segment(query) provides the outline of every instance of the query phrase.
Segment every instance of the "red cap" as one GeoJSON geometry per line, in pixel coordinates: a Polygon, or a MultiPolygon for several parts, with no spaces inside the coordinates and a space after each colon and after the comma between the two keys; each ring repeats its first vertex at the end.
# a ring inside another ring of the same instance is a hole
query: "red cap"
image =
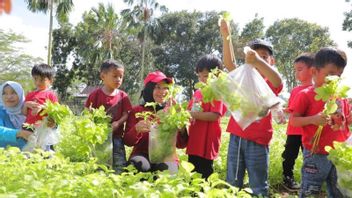
{"type": "Polygon", "coordinates": [[[145,85],[150,82],[158,83],[164,80],[168,83],[168,84],[173,82],[172,78],[170,78],[166,77],[166,75],[160,71],[157,71],[149,73],[145,79],[144,80],[144,85],[145,85]]]}

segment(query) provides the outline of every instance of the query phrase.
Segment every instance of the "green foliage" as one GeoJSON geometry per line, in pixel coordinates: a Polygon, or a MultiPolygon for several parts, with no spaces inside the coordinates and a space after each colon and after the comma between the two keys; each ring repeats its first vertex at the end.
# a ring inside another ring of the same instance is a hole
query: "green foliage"
{"type": "MultiPolygon", "coordinates": [[[[343,27],[341,28],[345,31],[350,31],[348,32],[352,31],[352,8],[348,11],[344,12],[345,18],[342,25],[343,27]]],[[[348,41],[348,45],[351,49],[352,47],[352,41],[348,41]]],[[[351,3],[350,0],[346,0],[347,3],[351,3]]]]}
{"type": "Polygon", "coordinates": [[[21,44],[29,42],[25,37],[19,34],[16,34],[10,31],[6,32],[0,29],[0,74],[1,72],[0,79],[0,84],[4,82],[9,80],[19,82],[27,92],[28,91],[35,87],[30,79],[29,81],[31,69],[35,64],[42,62],[42,59],[33,57],[23,52],[22,48],[16,47],[21,44]]]}
{"type": "Polygon", "coordinates": [[[292,64],[293,60],[300,54],[304,52],[310,52],[314,53],[322,47],[334,45],[329,33],[328,28],[322,27],[314,23],[310,23],[306,21],[295,18],[290,19],[285,19],[277,21],[267,29],[265,36],[271,41],[274,47],[274,54],[276,62],[276,65],[279,71],[287,81],[287,85],[289,90],[290,90],[297,85],[292,64]]]}
{"type": "Polygon", "coordinates": [[[91,111],[85,108],[80,116],[76,116],[72,115],[67,116],[62,119],[59,125],[59,130],[61,135],[60,142],[55,146],[55,150],[59,153],[66,157],[70,158],[71,161],[80,162],[88,161],[92,158],[97,158],[98,162],[102,164],[109,163],[111,151],[106,151],[104,146],[108,139],[109,133],[111,136],[110,122],[110,118],[106,114],[103,106],[98,109],[91,109],[91,111]]]}
{"type": "Polygon", "coordinates": [[[10,148],[6,150],[0,148],[0,174],[7,179],[0,180],[0,194],[7,197],[93,197],[180,197],[233,197],[234,195],[245,196],[244,192],[238,192],[238,190],[221,180],[217,174],[213,174],[206,182],[199,174],[190,171],[195,167],[187,162],[181,162],[178,175],[171,175],[167,172],[145,173],[138,173],[132,167],[128,167],[129,171],[118,175],[113,174],[103,166],[95,164],[94,161],[82,162],[71,162],[64,158],[58,155],[50,156],[50,154],[40,152],[35,154],[31,153],[22,154],[17,148],[10,148]]]}
{"type": "Polygon", "coordinates": [[[352,174],[352,146],[345,143],[338,142],[334,142],[334,148],[328,147],[327,146],[328,153],[329,151],[328,159],[336,166],[338,178],[338,185],[340,188],[341,192],[345,194],[347,196],[351,195],[352,191],[352,182],[351,178],[352,174]]]}
{"type": "MultiPolygon", "coordinates": [[[[338,108],[338,104],[337,106],[336,101],[337,99],[346,98],[347,96],[347,92],[351,89],[347,86],[340,83],[342,79],[338,76],[328,76],[325,78],[325,82],[322,86],[315,88],[316,95],[314,99],[318,101],[321,100],[325,102],[323,113],[324,115],[329,116],[334,113],[335,113],[338,108]]],[[[323,125],[319,125],[319,126],[313,138],[312,149],[313,154],[316,150],[319,144],[321,134],[323,129],[323,125]]]]}
{"type": "Polygon", "coordinates": [[[47,100],[44,105],[43,109],[45,109],[40,113],[42,116],[46,115],[58,124],[62,124],[61,123],[66,117],[70,117],[73,116],[73,113],[68,106],[59,104],[60,103],[52,103],[51,101],[47,100]]]}

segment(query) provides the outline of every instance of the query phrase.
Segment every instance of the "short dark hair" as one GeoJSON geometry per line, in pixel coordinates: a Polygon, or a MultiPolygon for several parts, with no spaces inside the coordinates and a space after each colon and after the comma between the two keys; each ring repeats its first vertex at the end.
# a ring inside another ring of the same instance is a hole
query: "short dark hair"
{"type": "Polygon", "coordinates": [[[303,53],[301,54],[295,58],[294,63],[302,62],[307,65],[308,68],[312,67],[314,62],[314,54],[312,53],[303,53]]]}
{"type": "Polygon", "coordinates": [[[33,76],[38,76],[42,78],[47,78],[52,81],[55,75],[55,69],[49,65],[47,64],[42,63],[42,64],[35,65],[32,69],[31,74],[33,76]]]}
{"type": "Polygon", "coordinates": [[[124,69],[124,65],[119,61],[111,59],[107,59],[109,60],[105,60],[100,67],[100,73],[109,71],[112,68],[120,68],[124,69]]]}
{"type": "Polygon", "coordinates": [[[347,57],[345,53],[341,50],[331,47],[325,47],[323,48],[322,48],[316,53],[313,66],[317,68],[323,68],[328,64],[333,64],[337,66],[339,68],[343,68],[346,66],[347,62],[347,57]]]}
{"type": "Polygon", "coordinates": [[[211,70],[216,68],[221,69],[223,68],[223,65],[221,60],[216,56],[212,54],[207,54],[209,55],[202,56],[198,62],[197,61],[196,68],[196,72],[198,73],[203,71],[206,70],[210,72],[211,70]]]}

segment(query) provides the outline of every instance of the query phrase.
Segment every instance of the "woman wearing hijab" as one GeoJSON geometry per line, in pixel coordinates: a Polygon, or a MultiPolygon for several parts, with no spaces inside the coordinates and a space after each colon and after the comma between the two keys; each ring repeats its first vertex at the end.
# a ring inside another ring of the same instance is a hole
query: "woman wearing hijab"
{"type": "Polygon", "coordinates": [[[22,87],[19,83],[11,81],[7,81],[2,85],[0,87],[0,91],[1,95],[0,100],[0,147],[5,147],[10,146],[19,147],[21,150],[25,144],[27,139],[32,133],[28,131],[21,130],[23,122],[25,121],[25,117],[22,113],[21,110],[25,100],[24,96],[24,92],[22,87]]]}
{"type": "MultiPolygon", "coordinates": [[[[144,172],[151,171],[164,170],[168,170],[172,173],[176,173],[178,169],[178,159],[174,159],[170,161],[163,163],[154,164],[150,162],[149,157],[149,146],[148,139],[149,141],[150,124],[141,118],[136,116],[136,114],[144,112],[153,112],[153,107],[145,106],[146,103],[155,102],[159,105],[156,106],[156,111],[160,110],[165,108],[165,98],[169,91],[167,86],[173,82],[171,78],[166,77],[163,73],[159,71],[155,71],[148,74],[144,81],[144,88],[142,92],[143,101],[141,105],[138,105],[133,108],[130,113],[126,125],[124,139],[124,143],[128,146],[133,146],[133,149],[129,159],[129,162],[135,166],[137,170],[144,172]]],[[[188,135],[186,134],[177,133],[177,137],[176,148],[186,148],[188,135]]]]}

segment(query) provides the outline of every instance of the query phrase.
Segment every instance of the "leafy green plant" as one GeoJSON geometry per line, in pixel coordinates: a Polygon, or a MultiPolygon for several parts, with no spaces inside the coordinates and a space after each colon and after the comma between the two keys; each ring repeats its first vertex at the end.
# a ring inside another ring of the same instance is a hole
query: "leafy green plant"
{"type": "MultiPolygon", "coordinates": [[[[325,79],[325,83],[321,86],[316,88],[315,90],[316,94],[315,99],[317,101],[321,100],[325,103],[324,108],[322,113],[327,116],[329,116],[334,113],[335,113],[338,107],[336,100],[344,98],[348,97],[347,96],[347,92],[351,89],[347,86],[340,83],[342,79],[338,76],[333,75],[331,76],[327,76],[325,79]]],[[[312,140],[312,153],[316,152],[317,149],[319,144],[321,134],[324,126],[320,124],[312,140]]]]}

